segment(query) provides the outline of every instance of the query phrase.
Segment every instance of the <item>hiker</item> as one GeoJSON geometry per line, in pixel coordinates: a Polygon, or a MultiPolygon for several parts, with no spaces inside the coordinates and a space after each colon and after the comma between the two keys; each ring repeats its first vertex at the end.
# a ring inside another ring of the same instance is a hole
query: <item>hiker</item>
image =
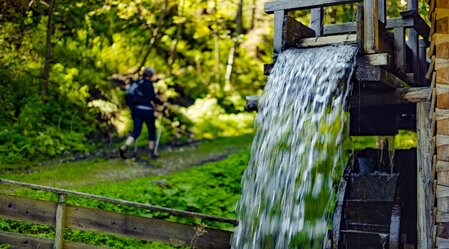
{"type": "Polygon", "coordinates": [[[127,98],[127,103],[131,109],[133,124],[133,130],[123,146],[121,146],[119,150],[121,158],[126,159],[126,154],[130,146],[139,136],[144,122],[147,126],[149,138],[148,151],[149,158],[156,158],[159,156],[155,150],[155,120],[153,103],[160,103],[155,94],[152,80],[155,73],[154,68],[146,67],[143,72],[142,78],[132,84],[137,84],[132,97],[133,99],[130,104],[127,98]]]}

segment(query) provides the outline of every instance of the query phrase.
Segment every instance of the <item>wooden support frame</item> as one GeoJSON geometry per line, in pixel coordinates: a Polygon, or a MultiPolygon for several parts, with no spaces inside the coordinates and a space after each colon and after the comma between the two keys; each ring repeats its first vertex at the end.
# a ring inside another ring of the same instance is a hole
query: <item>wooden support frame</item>
{"type": "Polygon", "coordinates": [[[59,194],[58,197],[58,202],[56,212],[56,221],[55,219],[56,226],[55,237],[53,249],[63,249],[64,241],[64,231],[65,227],[66,211],[66,205],[67,195],[63,194],[59,194]]]}
{"type": "Polygon", "coordinates": [[[266,2],[265,1],[264,8],[265,13],[270,14],[280,10],[291,11],[299,10],[304,9],[310,9],[322,7],[352,3],[362,2],[364,0],[310,0],[306,1],[300,0],[274,0],[276,1],[266,2]]]}

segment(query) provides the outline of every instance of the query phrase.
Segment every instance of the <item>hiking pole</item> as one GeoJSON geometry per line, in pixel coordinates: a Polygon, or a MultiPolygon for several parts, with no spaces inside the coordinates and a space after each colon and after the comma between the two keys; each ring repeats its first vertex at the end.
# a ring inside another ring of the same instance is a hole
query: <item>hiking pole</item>
{"type": "Polygon", "coordinates": [[[157,152],[159,144],[161,134],[162,130],[162,127],[159,127],[158,130],[158,132],[155,145],[154,154],[157,154],[157,152]]]}
{"type": "Polygon", "coordinates": [[[138,145],[138,139],[139,139],[138,137],[135,141],[134,150],[134,157],[137,157],[138,145]]]}

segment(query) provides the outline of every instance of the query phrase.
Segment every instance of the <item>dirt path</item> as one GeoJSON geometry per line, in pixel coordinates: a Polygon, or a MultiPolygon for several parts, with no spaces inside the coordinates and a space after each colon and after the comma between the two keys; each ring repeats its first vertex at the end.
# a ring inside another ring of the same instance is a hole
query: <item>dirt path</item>
{"type": "Polygon", "coordinates": [[[150,175],[162,175],[199,165],[212,161],[222,160],[230,154],[237,152],[243,148],[250,146],[252,139],[251,135],[242,137],[228,138],[222,138],[174,148],[169,147],[163,148],[160,152],[160,158],[156,159],[146,160],[146,155],[141,155],[142,159],[130,159],[124,160],[117,158],[109,158],[101,157],[73,162],[38,166],[18,171],[4,171],[0,173],[0,178],[15,180],[44,185],[70,189],[85,186],[91,186],[102,183],[109,182],[115,182],[138,178],[150,175]]]}

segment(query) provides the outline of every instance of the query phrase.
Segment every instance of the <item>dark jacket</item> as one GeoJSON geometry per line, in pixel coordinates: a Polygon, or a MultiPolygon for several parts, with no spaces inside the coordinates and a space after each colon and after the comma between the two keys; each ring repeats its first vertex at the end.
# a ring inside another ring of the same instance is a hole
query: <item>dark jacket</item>
{"type": "Polygon", "coordinates": [[[139,89],[143,95],[143,97],[136,106],[139,110],[139,106],[143,106],[153,108],[152,102],[157,103],[159,102],[155,94],[153,83],[151,80],[146,80],[145,78],[139,87],[139,89]]]}

